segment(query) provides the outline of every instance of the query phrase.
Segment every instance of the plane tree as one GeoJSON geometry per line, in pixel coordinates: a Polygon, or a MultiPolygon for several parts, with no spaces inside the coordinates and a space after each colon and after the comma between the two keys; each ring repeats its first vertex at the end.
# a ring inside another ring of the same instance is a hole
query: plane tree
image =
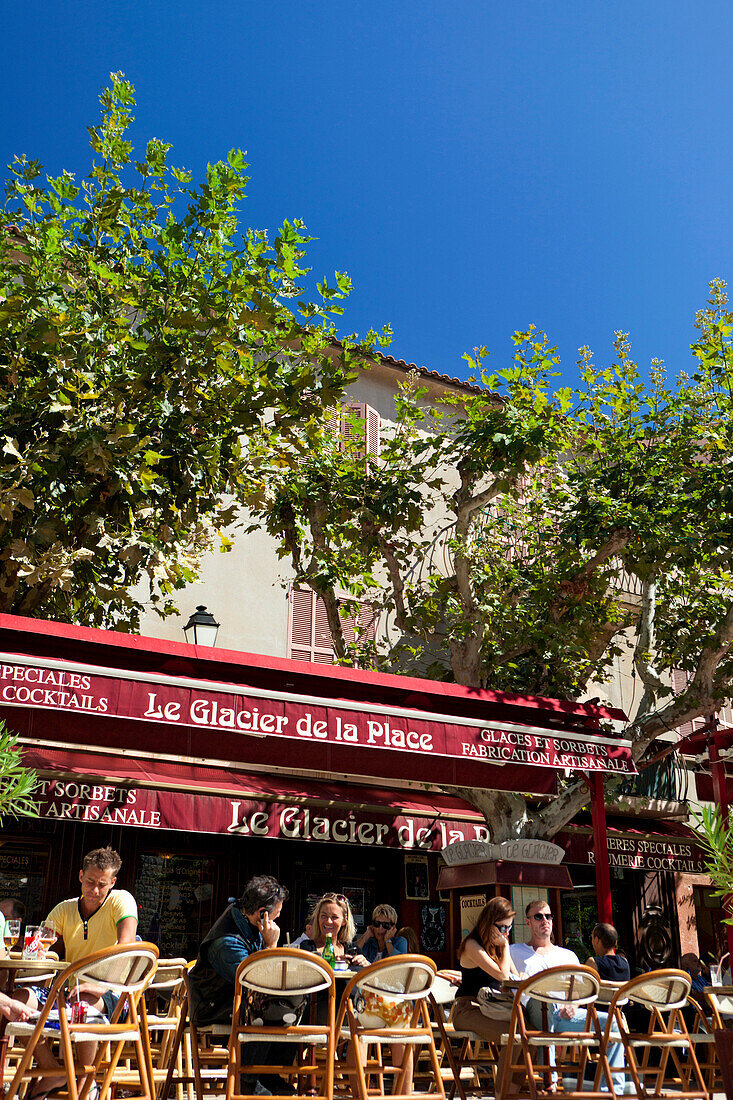
{"type": "MultiPolygon", "coordinates": [[[[430,402],[414,376],[397,395],[394,423],[383,425],[378,456],[366,454],[358,423],[337,436],[326,417],[297,462],[262,463],[266,478],[252,494],[257,519],[277,538],[299,584],[311,586],[325,602],[336,660],[365,667],[424,675],[469,686],[579,700],[604,697],[605,685],[623,661],[631,665],[636,686],[627,729],[640,768],[655,738],[698,716],[707,716],[733,693],[733,380],[731,337],[733,321],[723,281],[716,280],[697,319],[698,336],[688,368],[674,376],[655,360],[645,381],[632,358],[627,334],[616,333],[613,363],[597,366],[589,349],[580,349],[577,386],[557,386],[559,360],[545,335],[532,328],[514,335],[514,357],[507,367],[488,373],[484,348],[467,357],[480,383],[472,392],[446,392],[440,402],[430,402]],[[375,640],[344,631],[344,618],[366,602],[381,622],[375,640]],[[672,687],[672,671],[685,673],[684,691],[672,687]]],[[[551,837],[588,802],[583,777],[572,774],[552,801],[534,810],[519,793],[461,790],[484,814],[494,841],[514,836],[551,837]]]]}
{"type": "Polygon", "coordinates": [[[248,457],[242,439],[265,424],[269,438],[280,442],[337,400],[364,353],[352,338],[334,343],[334,326],[351,286],[345,273],[321,283],[310,301],[303,294],[307,232],[300,220],[286,221],[275,235],[240,224],[248,177],[243,153],[234,148],[224,160],[209,164],[200,183],[169,162],[170,145],[153,137],[137,160],[130,139],[135,90],[122,74],[114,74],[101,95],[101,121],[89,130],[92,159],[87,175],[79,179],[70,171],[46,175],[39,162],[19,155],[9,167],[0,248],[0,611],[135,631],[146,601],[164,615],[175,610],[175,591],[196,577],[200,552],[213,546],[228,549],[248,457]]]}

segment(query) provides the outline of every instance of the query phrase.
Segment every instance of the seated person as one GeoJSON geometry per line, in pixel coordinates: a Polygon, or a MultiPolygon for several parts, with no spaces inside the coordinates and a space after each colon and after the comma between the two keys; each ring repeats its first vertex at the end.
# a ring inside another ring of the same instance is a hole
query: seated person
{"type": "Polygon", "coordinates": [[[299,944],[302,949],[323,954],[327,937],[330,933],[336,960],[344,959],[352,964],[356,968],[369,965],[369,960],[360,952],[354,940],[355,934],[355,923],[348,899],[342,894],[327,892],[317,903],[309,919],[312,932],[312,936],[299,944]]]}
{"type": "Polygon", "coordinates": [[[404,939],[407,945],[407,953],[412,954],[422,954],[420,942],[418,935],[411,926],[403,926],[397,931],[395,939],[399,940],[400,938],[404,939]]]}
{"type": "MultiPolygon", "coordinates": [[[[483,908],[473,929],[458,946],[458,961],[460,969],[460,984],[456,993],[452,1021],[457,1029],[473,1031],[487,1041],[500,1044],[502,1035],[506,1032],[511,1014],[511,1001],[501,1001],[502,981],[517,974],[512,961],[509,942],[516,913],[507,899],[499,896],[490,899],[483,908]],[[498,996],[489,1016],[480,1006],[479,991],[487,988],[498,996]]],[[[497,1081],[501,1081],[507,1048],[502,1045],[497,1081]]]]}
{"type": "MultiPolygon", "coordinates": [[[[526,910],[526,922],[530,930],[530,942],[526,944],[517,944],[511,947],[512,958],[518,970],[529,977],[556,966],[579,965],[579,961],[575,953],[552,943],[553,917],[547,902],[539,898],[528,903],[526,910]]],[[[573,1005],[555,1005],[548,1024],[552,1030],[569,1032],[585,1030],[586,1009],[577,1010],[573,1005]]],[[[541,1004],[529,996],[524,1013],[532,1028],[541,1028],[541,1004]]],[[[609,1044],[608,1055],[610,1067],[618,1070],[623,1064],[623,1046],[619,1043],[609,1044]]],[[[623,1073],[613,1073],[613,1089],[623,1094],[625,1078],[623,1073]]],[[[605,1027],[608,1013],[598,1009],[597,1013],[601,1027],[605,1027]]],[[[602,1092],[609,1091],[609,1084],[603,1078],[600,1087],[602,1092]]],[[[550,1051],[550,1064],[554,1064],[554,1050],[550,1051]]],[[[611,929],[617,940],[618,935],[611,929]]]]}
{"type": "Polygon", "coordinates": [[[370,964],[381,959],[396,954],[402,954],[408,951],[407,939],[397,934],[397,911],[389,904],[380,904],[374,908],[371,921],[363,933],[356,939],[355,944],[370,964]]]}
{"type": "Polygon", "coordinates": [[[616,953],[618,942],[618,933],[613,925],[605,923],[599,923],[594,928],[591,935],[591,939],[594,955],[587,959],[585,965],[596,970],[603,981],[612,982],[624,982],[630,980],[630,967],[627,959],[622,955],[616,953]]]}
{"type": "MultiPolygon", "coordinates": [[[[63,958],[70,963],[75,963],[87,956],[119,944],[132,944],[136,939],[138,916],[136,901],[128,891],[114,888],[122,863],[120,855],[109,847],[93,849],[84,856],[79,874],[80,894],[56,904],[44,923],[54,929],[63,942],[63,958]]],[[[36,1047],[36,1061],[47,1073],[39,1079],[32,1094],[33,1098],[64,1084],[66,1079],[51,1071],[58,1070],[59,1064],[46,1043],[42,1042],[36,1047]]],[[[111,1018],[119,998],[111,989],[100,996],[99,988],[92,983],[83,983],[71,992],[70,999],[77,997],[111,1018]]],[[[33,1011],[46,1003],[48,988],[32,986],[17,992],[17,999],[25,1001],[33,1011]]],[[[76,1046],[78,1062],[87,1066],[93,1062],[97,1043],[79,1042],[76,1046]]]]}
{"type": "Polygon", "coordinates": [[[692,984],[691,989],[693,993],[702,993],[706,986],[710,984],[709,978],[706,974],[705,969],[698,956],[692,952],[682,955],[680,962],[680,968],[687,972],[690,976],[692,980],[692,984]]]}
{"type": "MultiPolygon", "coordinates": [[[[212,927],[201,944],[196,962],[189,975],[191,1002],[190,1012],[193,1024],[198,1027],[214,1023],[230,1023],[234,993],[236,973],[240,963],[251,954],[278,946],[280,930],[276,922],[289,891],[270,876],[255,876],[246,884],[239,904],[229,905],[212,927]]],[[[244,1065],[265,1064],[286,1064],[290,1055],[295,1056],[295,1044],[277,1044],[265,1041],[244,1044],[243,1061],[244,1065]]],[[[261,1095],[289,1093],[294,1090],[278,1076],[273,1074],[260,1077],[244,1076],[243,1090],[261,1095]]]]}

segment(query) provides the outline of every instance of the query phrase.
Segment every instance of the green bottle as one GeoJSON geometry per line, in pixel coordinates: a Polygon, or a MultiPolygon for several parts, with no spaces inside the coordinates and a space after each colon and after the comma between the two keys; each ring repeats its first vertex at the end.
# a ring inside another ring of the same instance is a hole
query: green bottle
{"type": "Polygon", "coordinates": [[[323,951],[323,960],[331,966],[333,969],[335,965],[335,953],[332,941],[332,937],[330,933],[327,935],[325,945],[323,951]]]}

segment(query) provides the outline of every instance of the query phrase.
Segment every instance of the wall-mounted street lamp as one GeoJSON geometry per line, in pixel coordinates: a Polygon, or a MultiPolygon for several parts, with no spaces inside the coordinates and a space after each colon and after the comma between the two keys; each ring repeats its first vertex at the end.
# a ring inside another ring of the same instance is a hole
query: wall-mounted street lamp
{"type": "Polygon", "coordinates": [[[187,643],[215,647],[220,624],[215,620],[213,615],[206,609],[205,605],[198,605],[183,628],[187,643]]]}

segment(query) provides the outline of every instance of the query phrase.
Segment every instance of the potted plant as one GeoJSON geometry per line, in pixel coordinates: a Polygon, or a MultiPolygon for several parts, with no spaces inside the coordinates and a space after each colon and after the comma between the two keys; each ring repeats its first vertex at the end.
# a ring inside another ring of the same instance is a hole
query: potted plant
{"type": "MultiPolygon", "coordinates": [[[[725,819],[717,807],[702,807],[699,815],[693,815],[696,838],[705,855],[706,870],[715,888],[716,896],[733,897],[733,815],[729,812],[725,819]]],[[[733,1029],[715,1029],[715,1040],[723,1083],[728,1100],[733,1100],[733,1029]]],[[[733,924],[733,916],[729,915],[725,919],[727,924],[733,924]]],[[[722,959],[720,969],[722,975],[722,959]]]]}

